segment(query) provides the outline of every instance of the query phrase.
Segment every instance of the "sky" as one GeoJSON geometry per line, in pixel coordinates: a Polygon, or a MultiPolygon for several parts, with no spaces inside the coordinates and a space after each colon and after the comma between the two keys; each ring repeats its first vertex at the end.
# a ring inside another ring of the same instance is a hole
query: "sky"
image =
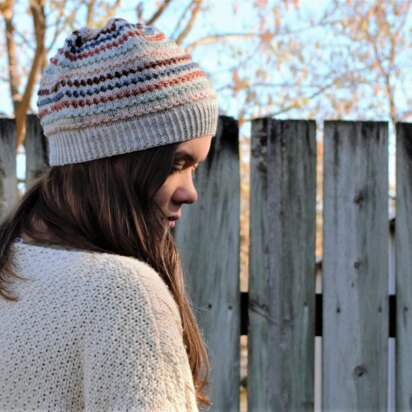
{"type": "MultiPolygon", "coordinates": [[[[202,16],[199,22],[184,42],[187,44],[212,32],[237,33],[254,31],[258,22],[250,17],[255,15],[250,11],[253,6],[253,1],[238,1],[235,13],[232,1],[208,0],[208,5],[210,12],[202,16]]],[[[216,56],[213,44],[193,51],[193,58],[201,64],[202,68],[219,80],[227,82],[227,71],[222,69],[226,62],[233,62],[233,57],[223,51],[216,56]]],[[[297,12],[292,5],[287,18],[297,27],[299,23],[298,14],[319,16],[329,0],[300,0],[297,12]]],[[[177,7],[171,6],[155,25],[169,36],[173,36],[177,12],[181,13],[183,3],[188,1],[179,1],[177,7]]],[[[122,4],[115,16],[132,21],[136,20],[135,6],[138,2],[130,0],[123,0],[122,4]]],[[[12,114],[12,106],[9,98],[0,99],[0,111],[9,116],[12,114]]],[[[31,20],[27,13],[22,13],[19,17],[20,26],[31,27],[31,20]]],[[[145,1],[145,16],[150,16],[155,8],[156,1],[145,1]]],[[[63,43],[65,37],[70,33],[64,33],[49,54],[50,58],[63,43]]],[[[0,95],[6,97],[9,93],[7,83],[0,81],[0,95]]],[[[0,71],[5,78],[7,74],[5,60],[0,57],[0,71]]],[[[232,110],[227,108],[229,115],[234,115],[240,108],[232,106],[232,110]]],[[[224,93],[219,96],[221,106],[225,108],[224,93]]],[[[231,45],[244,40],[234,40],[231,45]]],[[[36,107],[34,95],[32,107],[36,107]]],[[[0,46],[5,48],[4,39],[0,46]]],[[[19,3],[19,7],[23,7],[23,3],[19,3]]],[[[1,27],[3,31],[3,21],[1,27]]]]}
{"type": "MultiPolygon", "coordinates": [[[[218,32],[233,33],[255,31],[257,22],[253,20],[254,13],[250,12],[254,1],[231,1],[211,0],[207,2],[210,12],[203,15],[187,39],[186,44],[211,32],[218,32]]],[[[218,49],[215,45],[206,46],[193,52],[193,59],[200,63],[201,67],[211,74],[217,85],[228,83],[231,75],[225,70],[221,70],[229,63],[235,61],[229,51],[230,47],[244,40],[240,39],[229,43],[229,47],[221,45],[218,49]]],[[[310,16],[314,18],[319,17],[327,5],[330,4],[330,0],[300,0],[298,10],[291,6],[285,19],[297,30],[302,21],[299,16],[310,16]]],[[[157,27],[169,36],[173,35],[176,18],[176,13],[181,13],[182,5],[188,2],[183,0],[172,5],[160,20],[156,23],[157,27]]],[[[219,94],[219,104],[224,113],[235,117],[242,107],[242,99],[227,99],[227,93],[224,91],[219,94]]],[[[0,105],[0,111],[10,116],[12,112],[8,88],[6,82],[0,82],[0,105]]],[[[138,2],[129,0],[123,0],[121,8],[117,12],[116,16],[125,18],[131,21],[136,20],[135,6],[138,2]]],[[[394,164],[395,146],[393,132],[391,129],[390,138],[390,180],[394,181],[394,164]]],[[[282,118],[308,118],[304,111],[294,110],[278,117],[282,118]]],[[[274,70],[275,74],[271,81],[284,81],[290,73],[274,70]]],[[[145,16],[150,16],[155,8],[155,2],[144,1],[145,16]]],[[[250,133],[250,124],[246,123],[241,129],[241,134],[247,137],[250,133]]],[[[48,56],[54,55],[68,33],[65,33],[48,56]]],[[[310,41],[315,41],[316,37],[323,37],[323,33],[313,31],[308,35],[312,36],[310,41]]],[[[5,60],[0,58],[0,74],[5,75],[5,60]]],[[[27,21],[18,21],[23,26],[30,27],[31,23],[28,15],[26,14],[27,21]]],[[[412,90],[412,84],[405,84],[405,90],[412,90]]],[[[389,120],[383,116],[379,119],[374,116],[373,120],[389,120]]],[[[32,107],[36,108],[35,95],[32,102],[32,107]]],[[[276,90],[274,90],[272,98],[277,99],[276,90]]],[[[321,121],[322,113],[315,119],[321,121]]],[[[23,2],[19,2],[19,7],[23,7],[23,2]]],[[[366,110],[364,114],[366,120],[368,115],[366,110]]],[[[4,48],[4,44],[0,41],[0,46],[4,48]]]]}

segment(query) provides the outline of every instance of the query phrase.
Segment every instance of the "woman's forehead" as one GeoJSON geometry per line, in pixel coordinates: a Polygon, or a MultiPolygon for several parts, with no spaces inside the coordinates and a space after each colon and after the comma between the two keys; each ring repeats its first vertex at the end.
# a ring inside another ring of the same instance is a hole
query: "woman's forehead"
{"type": "Polygon", "coordinates": [[[196,163],[203,161],[206,158],[210,148],[212,136],[210,135],[200,137],[180,143],[177,147],[175,154],[175,158],[190,160],[196,163]]]}

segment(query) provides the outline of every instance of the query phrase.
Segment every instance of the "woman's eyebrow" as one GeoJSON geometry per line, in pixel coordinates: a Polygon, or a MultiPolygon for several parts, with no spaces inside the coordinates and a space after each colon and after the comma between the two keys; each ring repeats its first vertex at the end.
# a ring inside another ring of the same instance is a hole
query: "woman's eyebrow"
{"type": "Polygon", "coordinates": [[[192,155],[186,152],[177,152],[176,154],[175,152],[174,160],[184,160],[191,163],[197,163],[196,159],[194,159],[192,155]]]}

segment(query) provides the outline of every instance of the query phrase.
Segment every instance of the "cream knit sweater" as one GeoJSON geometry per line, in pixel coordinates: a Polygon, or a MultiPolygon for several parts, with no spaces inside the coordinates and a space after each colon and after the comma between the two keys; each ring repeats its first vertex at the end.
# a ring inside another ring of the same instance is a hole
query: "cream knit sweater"
{"type": "Polygon", "coordinates": [[[147,265],[135,259],[120,256],[14,243],[13,265],[18,274],[25,279],[13,282],[11,290],[19,297],[18,302],[8,302],[0,298],[0,411],[23,411],[30,410],[45,411],[197,411],[193,381],[183,341],[181,321],[177,306],[168,288],[158,274],[147,265]]]}

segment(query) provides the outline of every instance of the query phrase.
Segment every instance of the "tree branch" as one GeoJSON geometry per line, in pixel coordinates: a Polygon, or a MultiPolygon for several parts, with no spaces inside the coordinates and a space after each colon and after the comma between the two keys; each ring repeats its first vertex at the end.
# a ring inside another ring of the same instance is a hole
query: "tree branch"
{"type": "Polygon", "coordinates": [[[94,12],[95,0],[87,0],[89,1],[85,2],[87,7],[86,23],[87,27],[91,27],[93,25],[94,17],[94,12]]]}
{"type": "Polygon", "coordinates": [[[121,0],[115,0],[114,4],[111,6],[110,7],[107,3],[107,11],[105,16],[105,20],[109,19],[109,18],[113,17],[121,2],[121,0]]]}
{"type": "Polygon", "coordinates": [[[204,0],[193,0],[191,4],[191,7],[194,3],[194,10],[192,11],[192,15],[185,27],[178,37],[177,36],[176,44],[181,45],[184,40],[190,32],[201,10],[204,0]]]}
{"type": "Polygon", "coordinates": [[[33,44],[30,43],[29,39],[26,38],[23,33],[22,33],[18,30],[15,27],[14,29],[14,34],[16,38],[17,42],[16,43],[20,45],[18,46],[23,45],[25,49],[26,48],[33,52],[34,50],[33,44]]]}
{"type": "Polygon", "coordinates": [[[191,6],[193,5],[193,1],[189,2],[177,20],[177,22],[174,29],[173,30],[170,37],[173,39],[177,38],[177,33],[181,25],[184,20],[186,15],[189,11],[191,6]]]}
{"type": "Polygon", "coordinates": [[[146,24],[148,25],[152,25],[156,22],[155,21],[159,19],[171,2],[173,0],[164,0],[163,2],[153,15],[147,20],[146,24]]]}
{"type": "MultiPolygon", "coordinates": [[[[366,31],[366,37],[371,44],[374,52],[375,59],[385,83],[385,90],[388,99],[389,113],[392,123],[395,124],[397,119],[396,107],[394,101],[394,89],[391,83],[391,76],[390,70],[386,70],[383,64],[384,60],[379,52],[380,50],[377,43],[377,35],[373,35],[368,31],[366,31]]],[[[394,60],[394,56],[393,49],[391,46],[390,50],[389,63],[389,67],[393,66],[394,60]]]]}
{"type": "Polygon", "coordinates": [[[219,34],[207,36],[199,39],[195,41],[190,44],[185,48],[188,53],[190,53],[197,47],[208,44],[229,40],[240,40],[246,38],[252,38],[257,36],[257,32],[253,32],[249,33],[233,33],[219,34]]]}
{"type": "Polygon", "coordinates": [[[10,17],[14,3],[14,0],[2,0],[4,1],[0,2],[0,14],[4,15],[6,17],[10,17]]]}
{"type": "Polygon", "coordinates": [[[15,34],[15,29],[13,21],[13,13],[14,1],[10,1],[6,3],[8,4],[3,4],[1,9],[5,22],[6,41],[8,62],[9,84],[10,94],[12,99],[13,107],[15,114],[18,110],[21,102],[21,97],[19,89],[21,83],[19,74],[17,58],[16,53],[16,44],[14,36],[15,34]]]}
{"type": "MultiPolygon", "coordinates": [[[[332,87],[337,79],[334,79],[333,81],[324,86],[320,88],[315,92],[306,97],[298,99],[290,104],[284,107],[276,112],[268,113],[261,117],[275,117],[279,115],[287,112],[291,110],[295,109],[299,107],[298,101],[303,99],[306,100],[310,100],[324,93],[324,92],[332,87]]],[[[250,121],[254,119],[255,119],[255,117],[251,117],[251,118],[244,119],[244,121],[250,121]]]]}
{"type": "Polygon", "coordinates": [[[46,50],[45,49],[45,35],[46,31],[45,10],[45,0],[30,0],[30,9],[32,14],[36,43],[36,48],[31,68],[23,96],[18,110],[15,114],[16,120],[16,145],[17,147],[24,142],[25,127],[26,119],[26,113],[29,107],[31,98],[43,64],[44,64],[46,50]]]}
{"type": "Polygon", "coordinates": [[[65,7],[63,7],[60,12],[57,19],[55,26],[56,27],[51,41],[49,45],[47,47],[47,52],[49,52],[54,46],[57,40],[66,28],[68,26],[72,25],[74,20],[76,16],[76,9],[73,10],[69,13],[65,13],[64,8],[65,7]]]}

